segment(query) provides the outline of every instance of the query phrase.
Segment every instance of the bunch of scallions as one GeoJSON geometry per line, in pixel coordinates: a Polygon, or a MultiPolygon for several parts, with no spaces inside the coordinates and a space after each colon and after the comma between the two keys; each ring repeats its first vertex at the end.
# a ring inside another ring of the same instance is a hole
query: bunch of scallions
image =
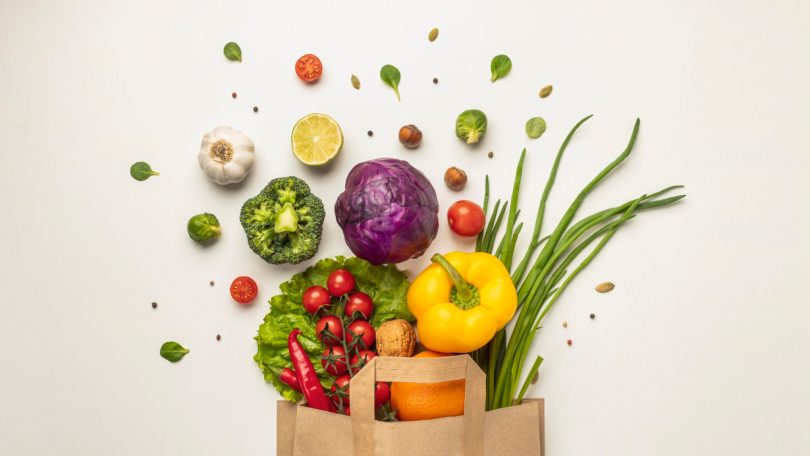
{"type": "Polygon", "coordinates": [[[489,215],[489,180],[487,176],[483,208],[489,219],[487,226],[477,239],[476,251],[492,253],[498,257],[510,272],[518,293],[518,307],[517,318],[511,331],[501,329],[488,344],[471,355],[487,374],[487,409],[492,410],[520,403],[544,359],[538,355],[526,374],[522,376],[528,352],[544,318],[571,282],[597,255],[620,227],[634,217],[639,211],[668,206],[682,199],[685,195],[661,197],[666,193],[682,186],[672,186],[651,194],[645,194],[614,207],[597,212],[574,222],[578,210],[590,192],[612,171],[630,155],[638,134],[640,121],[636,120],[630,140],[625,150],[590,181],[578,194],[552,232],[541,238],[546,206],[563,154],[578,128],[592,116],[588,116],[578,122],[566,137],[556,156],[539,203],[533,232],[526,252],[521,261],[513,268],[514,250],[524,223],[517,223],[520,211],[517,209],[525,154],[525,148],[518,163],[510,202],[498,200],[489,215]],[[587,255],[572,268],[575,260],[587,250],[587,255]],[[499,234],[506,215],[504,233],[499,234]]]}

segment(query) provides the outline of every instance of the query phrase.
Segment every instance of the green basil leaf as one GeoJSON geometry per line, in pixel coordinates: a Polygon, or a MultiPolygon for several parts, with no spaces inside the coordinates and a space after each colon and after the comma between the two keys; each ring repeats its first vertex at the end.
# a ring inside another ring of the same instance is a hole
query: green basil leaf
{"type": "Polygon", "coordinates": [[[525,126],[525,130],[527,134],[530,138],[535,139],[539,138],[546,130],[546,124],[545,120],[541,117],[533,117],[526,122],[525,126]]]}
{"type": "Polygon", "coordinates": [[[400,95],[398,90],[398,86],[400,82],[401,78],[400,72],[397,68],[390,64],[386,64],[381,68],[380,73],[380,78],[388,85],[393,88],[396,94],[398,101],[400,100],[400,95]]]}
{"type": "Polygon", "coordinates": [[[501,78],[505,76],[510,72],[512,65],[511,59],[507,56],[502,54],[494,57],[491,62],[491,82],[495,82],[496,80],[501,78]]]}
{"type": "Polygon", "coordinates": [[[172,341],[170,341],[163,344],[160,349],[160,356],[169,361],[174,363],[180,361],[184,356],[190,352],[190,350],[182,347],[179,343],[172,341]]]}
{"type": "Polygon", "coordinates": [[[149,164],[145,162],[135,162],[130,168],[130,174],[135,180],[139,181],[143,181],[147,180],[150,176],[156,176],[160,174],[159,172],[152,170],[149,164]]]}
{"type": "Polygon", "coordinates": [[[225,57],[232,61],[237,61],[242,62],[242,52],[240,46],[234,42],[230,42],[225,45],[223,50],[225,57]]]}
{"type": "Polygon", "coordinates": [[[359,78],[356,75],[352,74],[351,77],[351,81],[352,87],[358,90],[359,90],[361,86],[359,78]]]}

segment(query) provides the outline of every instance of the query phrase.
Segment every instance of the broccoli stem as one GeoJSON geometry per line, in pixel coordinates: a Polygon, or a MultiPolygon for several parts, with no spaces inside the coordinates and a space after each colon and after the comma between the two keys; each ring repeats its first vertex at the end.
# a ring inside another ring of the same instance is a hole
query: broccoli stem
{"type": "Polygon", "coordinates": [[[274,230],[277,233],[289,233],[296,232],[298,229],[299,216],[295,209],[291,203],[285,203],[281,210],[277,214],[274,230]]]}

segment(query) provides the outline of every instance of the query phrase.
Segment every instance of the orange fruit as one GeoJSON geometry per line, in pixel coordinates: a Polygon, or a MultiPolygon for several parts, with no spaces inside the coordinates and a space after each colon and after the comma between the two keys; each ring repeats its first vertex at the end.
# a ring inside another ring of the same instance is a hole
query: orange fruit
{"type": "MultiPolygon", "coordinates": [[[[429,383],[394,382],[391,385],[391,395],[390,399],[392,408],[397,411],[398,418],[403,421],[411,421],[432,419],[436,418],[463,415],[464,409],[465,379],[443,382],[429,383]]],[[[426,351],[413,356],[417,358],[430,358],[450,356],[442,353],[426,351]]]]}

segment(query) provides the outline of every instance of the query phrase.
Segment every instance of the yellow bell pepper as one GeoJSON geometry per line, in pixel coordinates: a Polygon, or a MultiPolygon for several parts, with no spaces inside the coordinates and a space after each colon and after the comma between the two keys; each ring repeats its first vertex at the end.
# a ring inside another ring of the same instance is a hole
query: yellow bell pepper
{"type": "Polygon", "coordinates": [[[517,292],[508,271],[499,259],[490,254],[481,252],[469,253],[453,252],[444,256],[437,254],[432,259],[433,263],[422,272],[411,284],[407,296],[408,307],[417,320],[417,330],[421,343],[430,350],[446,353],[467,353],[482,347],[492,339],[497,331],[504,327],[513,317],[517,307],[517,292]]]}

